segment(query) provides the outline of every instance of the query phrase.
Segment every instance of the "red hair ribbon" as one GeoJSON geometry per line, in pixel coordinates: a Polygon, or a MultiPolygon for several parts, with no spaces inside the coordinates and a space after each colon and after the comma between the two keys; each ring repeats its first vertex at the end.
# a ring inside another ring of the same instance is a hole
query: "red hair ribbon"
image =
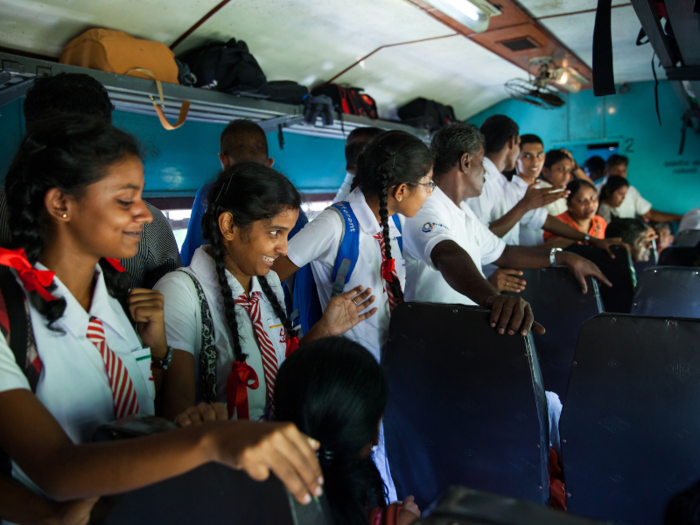
{"type": "Polygon", "coordinates": [[[393,274],[395,271],[395,259],[391,259],[382,262],[381,267],[381,273],[382,277],[385,281],[392,282],[393,280],[393,274]]]}
{"type": "Polygon", "coordinates": [[[123,267],[118,259],[110,258],[105,258],[106,261],[116,270],[121,273],[126,271],[127,270],[123,267]]]}
{"type": "Polygon", "coordinates": [[[298,337],[294,337],[290,339],[287,339],[286,343],[286,347],[285,358],[289,357],[293,352],[299,348],[299,339],[298,337]]]}
{"type": "Polygon", "coordinates": [[[257,389],[259,385],[258,377],[254,369],[246,363],[237,361],[232,364],[232,369],[227,381],[227,406],[229,419],[233,416],[234,409],[238,409],[238,420],[249,419],[248,388],[253,389],[257,389]]]}
{"type": "Polygon", "coordinates": [[[36,292],[44,299],[48,301],[53,301],[58,299],[47,291],[46,287],[50,286],[53,282],[55,274],[52,271],[35,269],[27,259],[26,255],[23,249],[10,250],[4,248],[0,248],[0,264],[15,269],[25,289],[30,292],[36,292]]]}

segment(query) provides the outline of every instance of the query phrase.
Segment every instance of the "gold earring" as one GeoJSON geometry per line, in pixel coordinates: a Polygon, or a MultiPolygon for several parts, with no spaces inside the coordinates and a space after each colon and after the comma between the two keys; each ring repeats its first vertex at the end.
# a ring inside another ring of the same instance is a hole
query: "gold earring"
{"type": "Polygon", "coordinates": [[[65,213],[63,213],[62,216],[62,218],[65,218],[63,219],[67,218],[67,214],[65,213]]]}

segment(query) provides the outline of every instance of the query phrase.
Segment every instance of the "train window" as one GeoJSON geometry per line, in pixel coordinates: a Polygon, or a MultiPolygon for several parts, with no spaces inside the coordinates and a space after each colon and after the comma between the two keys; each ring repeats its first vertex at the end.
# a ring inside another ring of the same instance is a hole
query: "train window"
{"type": "Polygon", "coordinates": [[[170,223],[176,241],[178,246],[178,250],[182,250],[182,245],[185,239],[189,222],[191,215],[191,209],[175,209],[171,210],[161,210],[170,223]]]}
{"type": "Polygon", "coordinates": [[[596,156],[603,158],[603,160],[607,160],[611,155],[620,153],[620,144],[617,142],[608,142],[604,143],[590,144],[587,147],[587,159],[596,156]]]}

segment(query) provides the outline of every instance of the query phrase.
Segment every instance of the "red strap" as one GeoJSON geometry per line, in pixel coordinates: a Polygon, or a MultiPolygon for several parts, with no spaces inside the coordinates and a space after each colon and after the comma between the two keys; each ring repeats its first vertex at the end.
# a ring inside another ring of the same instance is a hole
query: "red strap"
{"type": "Polygon", "coordinates": [[[106,261],[116,270],[121,273],[126,271],[127,270],[123,267],[118,259],[110,258],[105,258],[106,261]]]}
{"type": "Polygon", "coordinates": [[[287,339],[286,344],[286,349],[285,358],[288,358],[293,352],[299,348],[299,339],[298,337],[294,337],[290,339],[287,339]]]}
{"type": "Polygon", "coordinates": [[[45,289],[52,284],[55,275],[52,271],[35,269],[27,259],[23,249],[11,250],[4,248],[0,248],[0,264],[16,269],[26,291],[36,292],[44,299],[51,302],[58,299],[45,289]]]}
{"type": "Polygon", "coordinates": [[[386,260],[382,262],[381,267],[381,271],[382,277],[385,281],[389,282],[393,282],[393,274],[395,271],[395,259],[389,259],[391,260],[386,260]]]}
{"type": "Polygon", "coordinates": [[[234,409],[238,409],[238,420],[249,419],[248,388],[255,390],[259,387],[259,382],[258,377],[254,369],[244,362],[237,361],[232,364],[232,370],[228,377],[227,386],[227,405],[229,420],[233,415],[234,409]]]}

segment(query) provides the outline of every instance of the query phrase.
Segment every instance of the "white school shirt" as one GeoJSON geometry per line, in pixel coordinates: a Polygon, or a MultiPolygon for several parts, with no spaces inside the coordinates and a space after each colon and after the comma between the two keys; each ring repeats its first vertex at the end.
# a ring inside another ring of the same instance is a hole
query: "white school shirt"
{"type": "MultiPolygon", "coordinates": [[[[549,215],[556,216],[568,211],[568,207],[566,198],[561,198],[550,204],[545,207],[549,215]]],[[[553,186],[548,182],[544,180],[540,180],[540,188],[552,188],[553,186]]]]}
{"type": "MultiPolygon", "coordinates": [[[[152,379],[150,349],[144,348],[117,299],[109,296],[99,265],[95,269],[96,285],[88,314],[58,278],[54,277],[55,289],[50,292],[56,297],[67,299],[64,315],[53,324],[54,330],[49,328],[45,317],[38,312],[27,296],[33,332],[42,367],[35,394],[38,399],[54,417],[73,442],[78,444],[91,442],[95,430],[100,426],[115,420],[113,395],[104,361],[96,346],[86,336],[91,315],[102,320],[107,345],[122,361],[134,386],[141,414],[154,415],[155,386],[152,379]]],[[[0,337],[0,392],[18,389],[30,389],[29,382],[4,337],[0,337]]],[[[42,491],[14,464],[12,476],[37,492],[42,491]]],[[[45,266],[37,262],[34,268],[46,270],[45,266]]]]}
{"type": "Polygon", "coordinates": [[[430,255],[435,246],[443,241],[450,240],[454,241],[468,253],[483,276],[482,265],[492,263],[500,257],[507,244],[494,234],[478,219],[467,205],[456,206],[442,190],[437,188],[415,217],[406,219],[404,231],[404,241],[407,264],[407,282],[405,296],[406,301],[416,301],[472,305],[476,303],[450,286],[433,264],[430,255]]]}
{"type": "MultiPolygon", "coordinates": [[[[190,276],[181,271],[174,271],[161,278],[154,288],[162,293],[165,299],[165,321],[168,344],[173,348],[185,351],[193,355],[195,364],[196,403],[203,402],[200,375],[200,361],[202,325],[200,305],[195,286],[190,276]]],[[[222,295],[213,259],[210,254],[211,246],[205,245],[195,251],[189,270],[193,272],[200,284],[206,297],[214,329],[214,339],[217,350],[216,400],[225,404],[227,399],[226,385],[234,360],[230,332],[226,318],[222,295]]],[[[235,311],[241,350],[248,355],[246,363],[254,369],[259,381],[258,389],[248,389],[249,420],[258,420],[264,416],[266,405],[266,386],[262,358],[249,314],[241,305],[235,305],[235,311]]],[[[281,321],[274,312],[271,304],[260,287],[258,278],[254,277],[251,284],[251,293],[261,292],[260,308],[263,325],[276,351],[278,366],[284,361],[286,352],[286,333],[281,321]]],[[[270,271],[265,278],[284,309],[284,295],[278,276],[274,271],[270,271]]],[[[226,270],[226,278],[235,299],[244,293],[243,287],[231,273],[226,270]]],[[[233,420],[238,416],[234,412],[233,420]]]]}
{"type": "MultiPolygon", "coordinates": [[[[379,243],[373,236],[382,231],[378,222],[360,190],[356,188],[348,195],[347,199],[357,219],[359,226],[359,257],[350,279],[345,285],[345,292],[361,284],[365,289],[371,287],[375,300],[371,307],[378,307],[378,312],[354,327],[343,335],[364,346],[380,361],[382,349],[387,340],[390,316],[387,290],[381,275],[382,256],[379,243]]],[[[331,298],[332,290],[331,276],[339,249],[343,225],[342,218],[333,210],[327,209],[309,223],[289,241],[288,256],[291,262],[299,267],[310,263],[322,308],[326,307],[331,298]]],[[[394,220],[389,218],[391,251],[399,281],[403,288],[406,279],[405,262],[402,256],[397,239],[402,235],[394,224],[394,220]]]]}
{"type": "Polygon", "coordinates": [[[352,173],[346,172],[344,180],[340,188],[333,201],[333,203],[341,202],[346,200],[351,191],[351,186],[353,182],[355,177],[352,173]]]}
{"type": "Polygon", "coordinates": [[[641,196],[639,192],[634,186],[630,185],[623,201],[619,207],[615,208],[610,208],[611,216],[624,219],[632,219],[645,214],[652,209],[652,204],[641,196]]]}
{"type": "Polygon", "coordinates": [[[686,213],[682,218],[680,222],[679,228],[678,232],[685,230],[696,230],[700,229],[700,208],[695,208],[686,213]]]}

